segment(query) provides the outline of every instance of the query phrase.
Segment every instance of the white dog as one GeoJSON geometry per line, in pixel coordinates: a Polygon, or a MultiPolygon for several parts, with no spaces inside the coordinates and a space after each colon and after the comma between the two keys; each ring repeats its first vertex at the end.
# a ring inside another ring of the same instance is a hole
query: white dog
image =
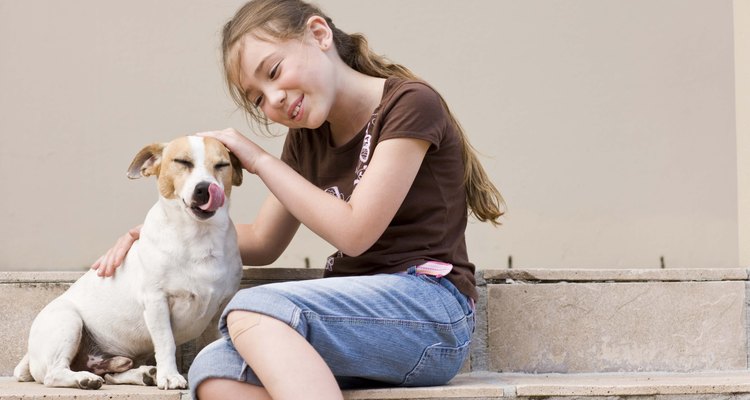
{"type": "Polygon", "coordinates": [[[215,316],[238,289],[242,270],[235,229],[228,214],[228,198],[232,185],[242,184],[242,170],[239,161],[216,139],[191,136],[179,138],[169,143],[149,145],[138,153],[129,168],[128,175],[131,179],[153,175],[158,177],[159,199],[147,214],[139,239],[128,252],[126,259],[113,278],[100,278],[95,271],[88,271],[64,293],[45,307],[35,319],[30,330],[27,353],[13,373],[17,380],[41,382],[48,386],[98,389],[105,381],[110,384],[156,385],[164,389],[186,388],[187,382],[177,370],[175,358],[176,346],[201,335],[215,316]],[[155,359],[156,367],[142,364],[155,359]]]}

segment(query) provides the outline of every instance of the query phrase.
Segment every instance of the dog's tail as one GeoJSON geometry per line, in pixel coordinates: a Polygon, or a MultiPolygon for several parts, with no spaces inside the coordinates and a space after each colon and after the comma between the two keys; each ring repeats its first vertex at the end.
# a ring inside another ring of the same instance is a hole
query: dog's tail
{"type": "Polygon", "coordinates": [[[29,357],[27,353],[20,362],[14,369],[14,376],[17,381],[21,382],[25,382],[34,381],[34,379],[30,372],[29,363],[29,357]]]}

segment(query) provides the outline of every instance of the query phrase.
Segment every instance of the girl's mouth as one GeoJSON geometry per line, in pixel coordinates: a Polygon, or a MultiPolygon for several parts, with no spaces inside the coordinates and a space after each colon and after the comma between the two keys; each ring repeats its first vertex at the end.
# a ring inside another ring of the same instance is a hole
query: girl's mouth
{"type": "Polygon", "coordinates": [[[302,100],[304,99],[304,95],[298,99],[290,109],[288,113],[290,119],[295,120],[296,120],[301,116],[302,112],[302,100]]]}

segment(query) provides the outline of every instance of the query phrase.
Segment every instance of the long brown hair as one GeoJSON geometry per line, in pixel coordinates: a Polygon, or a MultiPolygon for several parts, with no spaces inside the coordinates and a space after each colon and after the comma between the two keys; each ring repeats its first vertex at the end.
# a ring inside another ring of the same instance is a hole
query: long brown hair
{"type": "MultiPolygon", "coordinates": [[[[230,93],[235,102],[255,120],[266,126],[270,123],[263,113],[256,108],[244,94],[239,83],[240,60],[237,45],[246,34],[259,34],[280,40],[299,38],[305,33],[308,19],[313,16],[319,16],[325,19],[333,34],[333,40],[338,54],[344,62],[357,71],[373,77],[386,78],[393,76],[408,79],[419,79],[414,73],[404,66],[392,62],[371,50],[365,37],[358,33],[348,34],[335,27],[333,21],[314,5],[298,0],[252,0],[239,9],[235,15],[223,28],[222,55],[226,79],[230,93]]],[[[495,225],[499,224],[498,220],[505,212],[506,205],[502,195],[489,178],[477,157],[476,151],[468,141],[467,136],[441,96],[441,100],[460,136],[463,144],[463,158],[465,166],[464,177],[467,201],[470,212],[480,221],[488,221],[495,225]]]]}

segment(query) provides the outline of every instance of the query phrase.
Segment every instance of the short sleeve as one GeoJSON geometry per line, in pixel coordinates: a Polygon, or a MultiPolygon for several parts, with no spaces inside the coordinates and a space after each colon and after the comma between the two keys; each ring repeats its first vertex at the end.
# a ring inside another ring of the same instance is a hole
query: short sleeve
{"type": "Polygon", "coordinates": [[[298,143],[299,131],[297,130],[290,129],[286,135],[285,140],[280,158],[284,162],[297,172],[300,173],[301,169],[300,164],[298,149],[298,143]]]}
{"type": "Polygon", "coordinates": [[[401,138],[405,137],[422,139],[432,144],[437,150],[446,131],[446,121],[449,121],[449,116],[439,94],[429,86],[421,82],[409,81],[399,87],[383,111],[380,130],[380,141],[395,138],[401,138]]]}

